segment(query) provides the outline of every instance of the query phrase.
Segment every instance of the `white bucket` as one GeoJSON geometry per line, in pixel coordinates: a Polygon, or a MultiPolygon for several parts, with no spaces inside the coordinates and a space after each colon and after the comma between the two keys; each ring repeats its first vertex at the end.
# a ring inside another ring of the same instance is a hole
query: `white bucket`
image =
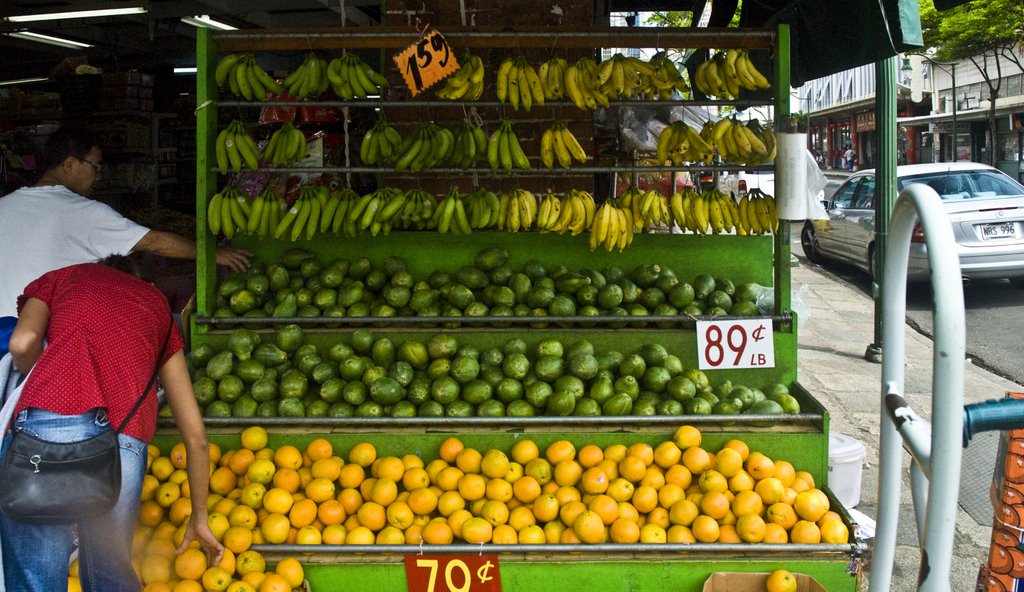
{"type": "Polygon", "coordinates": [[[835,432],[829,432],[829,455],[828,486],[845,508],[853,508],[859,504],[861,492],[861,485],[862,467],[865,456],[865,445],[857,439],[835,432]]]}

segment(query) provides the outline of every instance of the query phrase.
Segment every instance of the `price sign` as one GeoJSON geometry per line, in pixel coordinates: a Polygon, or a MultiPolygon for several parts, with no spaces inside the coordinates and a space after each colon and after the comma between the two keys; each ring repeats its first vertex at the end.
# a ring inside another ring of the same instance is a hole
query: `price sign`
{"type": "Polygon", "coordinates": [[[436,30],[432,30],[421,38],[418,42],[409,46],[393,58],[413,96],[417,94],[456,71],[459,67],[456,57],[442,34],[436,30]]]}
{"type": "Polygon", "coordinates": [[[501,585],[497,555],[406,555],[405,560],[407,581],[409,592],[501,592],[501,585]]]}
{"type": "Polygon", "coordinates": [[[773,321],[761,319],[744,319],[745,320],[698,321],[696,326],[697,330],[698,359],[699,369],[768,368],[774,367],[773,321]]]}

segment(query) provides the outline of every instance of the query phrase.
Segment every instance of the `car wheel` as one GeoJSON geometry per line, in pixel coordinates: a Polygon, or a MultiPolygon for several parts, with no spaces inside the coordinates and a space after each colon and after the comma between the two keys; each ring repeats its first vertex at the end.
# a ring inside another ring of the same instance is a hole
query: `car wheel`
{"type": "Polygon", "coordinates": [[[801,243],[802,249],[805,255],[811,262],[820,263],[825,259],[819,249],[818,251],[816,233],[813,225],[810,221],[806,221],[801,231],[801,243]]]}
{"type": "Polygon", "coordinates": [[[869,276],[872,281],[878,281],[877,274],[877,266],[876,261],[874,243],[868,247],[867,268],[869,276]]]}

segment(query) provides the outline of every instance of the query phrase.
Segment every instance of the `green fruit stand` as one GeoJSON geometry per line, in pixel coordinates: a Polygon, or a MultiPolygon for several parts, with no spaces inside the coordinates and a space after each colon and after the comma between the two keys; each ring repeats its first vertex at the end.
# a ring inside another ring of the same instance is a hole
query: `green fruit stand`
{"type": "MultiPolygon", "coordinates": [[[[508,452],[517,441],[530,438],[543,450],[554,441],[567,440],[577,447],[663,443],[684,423],[698,427],[703,437],[700,445],[712,452],[736,438],[771,458],[788,460],[798,471],[805,471],[827,492],[829,414],[797,380],[797,317],[790,309],[790,232],[784,223],[774,235],[638,233],[629,247],[619,253],[588,249],[587,235],[489,231],[462,235],[410,230],[350,237],[328,233],[299,241],[236,235],[231,244],[251,251],[264,265],[304,253],[318,259],[317,273],[332,260],[366,258],[376,270],[396,255],[404,260],[402,270],[421,282],[438,272],[456,275],[487,249],[508,253],[502,264],[514,271],[531,264],[574,271],[668,267],[682,278],[704,274],[742,284],[770,286],[766,312],[748,317],[762,328],[756,339],[769,338],[768,363],[742,363],[726,369],[703,369],[709,388],[715,385],[781,386],[799,406],[796,413],[686,414],[669,404],[674,413],[612,413],[545,413],[542,404],[515,416],[510,402],[523,396],[511,393],[492,417],[453,412],[432,416],[379,413],[393,398],[389,394],[374,413],[317,414],[247,413],[248,417],[206,417],[209,438],[225,451],[239,448],[243,428],[260,424],[270,433],[270,448],[290,444],[301,450],[314,439],[325,438],[340,457],[358,443],[372,443],[379,456],[417,455],[425,464],[437,459],[440,443],[453,436],[479,451],[496,449],[508,452]]],[[[699,321],[731,322],[738,317],[682,314],[576,315],[460,315],[456,318],[407,316],[400,309],[376,316],[269,314],[270,308],[240,316],[214,314],[225,303],[219,288],[214,252],[217,237],[208,230],[207,207],[226,179],[217,175],[213,151],[216,136],[232,112],[256,113],[264,105],[221,100],[212,72],[223,52],[280,52],[370,48],[396,50],[410,44],[409,36],[388,28],[359,30],[216,32],[198,30],[197,191],[198,247],[196,298],[188,320],[191,353],[204,352],[193,368],[208,378],[205,366],[214,354],[232,349],[231,336],[241,328],[274,343],[283,323],[301,326],[302,346],[312,348],[317,362],[335,360],[328,352],[337,346],[352,354],[356,335],[368,335],[391,349],[357,351],[386,373],[402,362],[417,374],[435,371],[421,353],[440,334],[479,354],[533,352],[557,342],[560,349],[584,348],[598,363],[586,376],[622,370],[621,358],[601,358],[604,352],[636,353],[657,344],[679,368],[698,369],[712,347],[738,356],[746,350],[730,341],[698,341],[699,321]]],[[[311,590],[557,590],[580,585],[596,591],[630,589],[699,590],[713,572],[765,572],[781,568],[810,575],[828,590],[859,590],[862,545],[854,522],[830,492],[831,506],[851,532],[845,543],[699,543],[427,544],[257,545],[271,563],[282,556],[300,557],[311,590]]],[[[774,30],[694,30],[665,28],[627,38],[608,28],[579,32],[578,48],[613,46],[698,48],[735,47],[774,54],[773,94],[769,100],[675,101],[699,106],[772,104],[778,119],[787,114],[789,35],[786,25],[774,30]]],[[[484,33],[468,28],[445,28],[452,46],[475,48],[545,47],[549,33],[540,30],[484,33]]],[[[610,166],[576,169],[574,183],[600,173],[732,172],[745,166],[698,163],[693,166],[610,166]]],[[[353,167],[307,168],[267,167],[265,173],[371,173],[386,178],[391,171],[353,167]]],[[[347,103],[346,108],[404,108],[402,103],[374,99],[347,103]]],[[[165,452],[177,441],[168,423],[153,442],[165,452]]],[[[563,173],[537,169],[521,173],[523,181],[560,177],[563,173]]],[[[428,179],[468,175],[460,170],[441,169],[419,173],[428,179]]],[[[665,382],[637,373],[645,388],[662,390],[665,382]]],[[[536,105],[534,125],[547,127],[546,115],[536,105]]],[[[472,171],[472,177],[495,175],[489,169],[472,171]]],[[[411,393],[413,383],[390,373],[411,393]]],[[[249,342],[242,357],[271,354],[256,354],[249,342]]],[[[239,380],[249,390],[257,375],[239,380]]],[[[462,386],[478,376],[474,367],[462,386]]]]}

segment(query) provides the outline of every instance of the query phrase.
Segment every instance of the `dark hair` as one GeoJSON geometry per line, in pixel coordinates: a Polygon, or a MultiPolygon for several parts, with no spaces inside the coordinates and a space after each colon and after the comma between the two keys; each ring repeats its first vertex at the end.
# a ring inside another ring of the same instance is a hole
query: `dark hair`
{"type": "Polygon", "coordinates": [[[53,132],[47,139],[44,146],[42,162],[44,171],[60,166],[66,158],[73,157],[81,159],[85,158],[89,151],[100,145],[94,134],[79,128],[67,127],[62,127],[53,132]]]}
{"type": "Polygon", "coordinates": [[[149,281],[143,270],[132,257],[124,255],[111,255],[97,262],[100,264],[107,266],[137,278],[149,281]]]}

